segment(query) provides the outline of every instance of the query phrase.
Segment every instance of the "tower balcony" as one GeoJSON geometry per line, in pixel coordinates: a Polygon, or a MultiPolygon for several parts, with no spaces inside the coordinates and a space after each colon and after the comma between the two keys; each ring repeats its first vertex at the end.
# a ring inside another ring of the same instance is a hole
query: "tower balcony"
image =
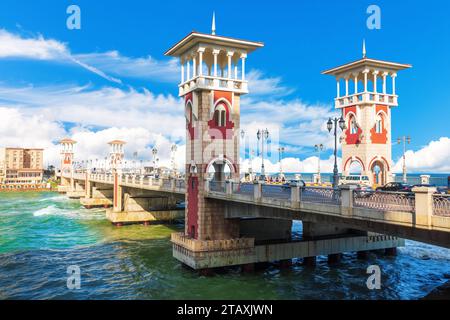
{"type": "Polygon", "coordinates": [[[179,96],[183,96],[188,93],[194,90],[199,89],[216,90],[231,91],[242,94],[248,94],[248,81],[244,80],[232,78],[220,77],[208,76],[204,75],[200,75],[179,84],[179,96]]]}
{"type": "Polygon", "coordinates": [[[343,108],[356,105],[367,104],[381,104],[389,106],[394,107],[398,106],[398,96],[394,94],[377,93],[369,92],[361,92],[363,93],[358,93],[346,96],[335,98],[335,108],[343,108]]]}

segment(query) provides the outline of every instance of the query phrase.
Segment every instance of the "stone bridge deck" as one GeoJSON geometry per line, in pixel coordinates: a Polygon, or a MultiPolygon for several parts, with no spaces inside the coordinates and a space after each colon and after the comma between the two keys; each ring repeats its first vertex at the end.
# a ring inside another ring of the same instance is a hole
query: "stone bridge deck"
{"type": "MultiPolygon", "coordinates": [[[[348,186],[343,186],[336,190],[332,188],[289,186],[237,183],[232,181],[222,182],[207,181],[205,185],[207,198],[223,202],[226,208],[226,218],[264,218],[298,220],[313,222],[327,222],[339,225],[343,225],[361,230],[369,231],[416,240],[445,247],[450,247],[450,195],[435,195],[433,189],[427,188],[415,188],[412,193],[372,192],[359,192],[348,186]]],[[[172,193],[180,195],[186,192],[184,179],[157,179],[150,177],[140,177],[129,175],[119,175],[116,182],[123,187],[148,190],[165,193],[172,193]]],[[[93,182],[114,185],[114,175],[98,174],[74,173],[72,177],[66,176],[82,183],[87,179],[93,182]]]]}

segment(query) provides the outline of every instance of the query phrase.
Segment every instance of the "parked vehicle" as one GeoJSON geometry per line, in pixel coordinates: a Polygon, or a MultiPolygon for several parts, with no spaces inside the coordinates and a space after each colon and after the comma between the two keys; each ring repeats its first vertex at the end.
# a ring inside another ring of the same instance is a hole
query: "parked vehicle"
{"type": "Polygon", "coordinates": [[[376,191],[381,191],[400,192],[411,192],[412,188],[410,185],[398,182],[390,182],[383,186],[381,186],[376,188],[376,191]]]}
{"type": "Polygon", "coordinates": [[[447,188],[445,187],[438,187],[434,184],[414,184],[411,189],[412,189],[416,187],[431,187],[436,188],[436,194],[447,194],[447,188]]]}
{"type": "Polygon", "coordinates": [[[290,180],[282,184],[282,189],[287,190],[285,189],[290,189],[292,184],[296,184],[303,190],[306,186],[306,184],[304,180],[290,180]]]}
{"type": "Polygon", "coordinates": [[[339,184],[344,185],[351,184],[364,185],[370,187],[370,181],[368,176],[364,175],[350,175],[348,176],[341,176],[340,179],[339,184]]]}

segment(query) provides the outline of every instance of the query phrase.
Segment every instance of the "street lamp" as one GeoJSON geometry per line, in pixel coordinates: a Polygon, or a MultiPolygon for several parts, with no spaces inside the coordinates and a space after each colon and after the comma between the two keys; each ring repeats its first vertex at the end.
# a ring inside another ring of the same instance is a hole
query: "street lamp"
{"type": "Polygon", "coordinates": [[[154,164],[153,168],[154,166],[153,170],[155,173],[156,169],[156,156],[158,152],[157,148],[156,147],[156,146],[152,148],[153,160],[153,166],[154,164]]]}
{"type": "Polygon", "coordinates": [[[320,161],[321,157],[320,156],[321,152],[324,148],[323,144],[315,144],[315,151],[318,152],[318,183],[321,183],[321,172],[320,161]]]}
{"type": "Polygon", "coordinates": [[[403,166],[402,164],[403,182],[406,183],[407,183],[407,178],[406,159],[406,154],[405,156],[406,150],[406,144],[410,144],[411,142],[411,137],[409,136],[403,136],[397,139],[397,143],[400,144],[403,142],[403,166]]]}
{"type": "Polygon", "coordinates": [[[334,149],[334,160],[333,179],[333,188],[337,188],[338,187],[339,179],[337,163],[337,128],[339,124],[339,128],[343,131],[346,127],[345,120],[341,117],[339,118],[335,117],[334,119],[330,118],[329,119],[327,123],[327,128],[330,133],[334,127],[334,140],[335,144],[334,149]]]}
{"type": "Polygon", "coordinates": [[[280,179],[283,179],[284,177],[282,166],[283,154],[285,150],[285,148],[283,147],[279,147],[278,150],[279,154],[279,158],[280,174],[280,179]]]}
{"type": "Polygon", "coordinates": [[[258,130],[257,135],[258,142],[259,141],[261,141],[261,157],[262,159],[260,181],[265,181],[265,176],[264,157],[264,143],[265,139],[267,141],[269,137],[269,132],[267,128],[266,129],[258,130]]]}
{"type": "Polygon", "coordinates": [[[177,150],[177,146],[176,144],[172,144],[171,149],[171,156],[173,176],[176,177],[176,168],[175,155],[177,150]]]}

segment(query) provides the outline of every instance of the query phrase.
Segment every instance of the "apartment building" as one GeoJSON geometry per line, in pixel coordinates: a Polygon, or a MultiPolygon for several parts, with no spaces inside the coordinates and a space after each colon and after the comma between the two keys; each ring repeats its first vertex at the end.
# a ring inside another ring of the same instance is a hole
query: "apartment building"
{"type": "Polygon", "coordinates": [[[43,178],[43,149],[19,148],[0,148],[0,184],[34,184],[41,183],[43,178]]]}

